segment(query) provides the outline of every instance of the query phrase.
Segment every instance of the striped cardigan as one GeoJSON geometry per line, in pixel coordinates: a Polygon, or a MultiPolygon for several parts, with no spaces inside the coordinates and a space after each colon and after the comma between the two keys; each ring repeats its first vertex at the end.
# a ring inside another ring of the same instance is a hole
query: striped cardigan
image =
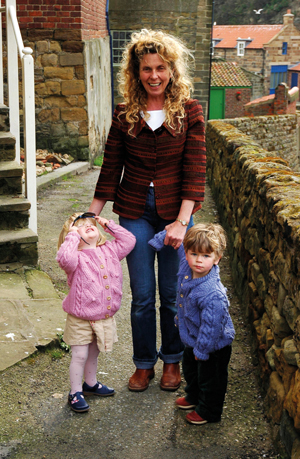
{"type": "Polygon", "coordinates": [[[205,150],[205,128],[201,104],[196,100],[189,100],[185,105],[184,130],[179,134],[164,124],[153,132],[141,116],[138,122],[134,125],[133,136],[128,134],[129,126],[124,115],[119,115],[124,109],[124,105],[120,104],[116,107],[113,118],[105,149],[104,159],[95,191],[96,198],[114,202],[113,211],[126,218],[136,219],[142,216],[144,212],[147,192],[150,182],[154,182],[157,212],[160,217],[167,220],[175,220],[178,215],[182,199],[195,201],[193,213],[201,207],[200,201],[204,201],[206,155],[205,150]]]}

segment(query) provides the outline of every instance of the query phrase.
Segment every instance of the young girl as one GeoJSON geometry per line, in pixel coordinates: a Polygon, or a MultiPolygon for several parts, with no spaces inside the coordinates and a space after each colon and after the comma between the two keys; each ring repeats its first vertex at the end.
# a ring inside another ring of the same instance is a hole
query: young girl
{"type": "Polygon", "coordinates": [[[109,396],[114,395],[114,389],[107,387],[96,380],[97,364],[99,352],[111,351],[113,345],[117,340],[116,326],[114,315],[120,307],[122,294],[122,270],[120,262],[133,248],[135,244],[135,237],[128,231],[116,224],[111,220],[96,216],[90,212],[82,214],[73,214],[65,223],[59,237],[57,259],[60,266],[66,273],[70,290],[67,296],[63,301],[63,310],[68,313],[64,333],[64,341],[71,346],[72,354],[70,366],[70,376],[71,390],[68,397],[68,401],[72,410],[78,412],[88,411],[89,407],[83,395],[109,396]],[[116,238],[112,241],[106,241],[106,237],[97,229],[96,220],[104,230],[116,238]],[[83,374],[86,379],[82,386],[83,374]]]}

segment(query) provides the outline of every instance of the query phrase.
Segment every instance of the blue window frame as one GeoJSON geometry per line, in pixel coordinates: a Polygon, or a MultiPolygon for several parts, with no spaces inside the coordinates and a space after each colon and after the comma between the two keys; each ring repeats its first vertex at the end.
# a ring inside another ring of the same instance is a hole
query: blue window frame
{"type": "Polygon", "coordinates": [[[287,42],[283,42],[282,45],[282,54],[285,55],[287,54],[288,44],[287,42]]]}
{"type": "Polygon", "coordinates": [[[270,90],[270,94],[274,94],[276,88],[279,84],[283,82],[286,83],[287,81],[287,72],[288,66],[286,65],[276,65],[271,67],[270,90]]]}

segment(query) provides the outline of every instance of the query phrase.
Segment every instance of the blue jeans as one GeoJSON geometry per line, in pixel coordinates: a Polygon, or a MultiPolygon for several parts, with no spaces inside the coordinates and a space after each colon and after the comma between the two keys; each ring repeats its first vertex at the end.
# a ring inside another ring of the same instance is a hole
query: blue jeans
{"type": "MultiPolygon", "coordinates": [[[[174,324],[174,317],[176,313],[176,305],[177,275],[179,263],[177,252],[170,246],[165,246],[161,251],[156,253],[147,243],[157,233],[164,230],[165,226],[173,222],[160,218],[156,212],[154,188],[149,186],[144,214],[141,218],[134,220],[120,217],[120,225],[133,233],[136,238],[136,244],[134,249],[127,257],[127,263],[129,272],[132,295],[131,320],[133,343],[133,361],[138,369],[148,369],[153,368],[159,356],[166,363],[175,363],[181,360],[184,348],[179,337],[178,329],[174,324]],[[156,282],[154,265],[156,254],[158,263],[158,282],[160,301],[160,310],[161,347],[157,353],[156,338],[156,310],[155,306],[156,282]]],[[[192,227],[192,218],[190,224],[192,227]]]]}

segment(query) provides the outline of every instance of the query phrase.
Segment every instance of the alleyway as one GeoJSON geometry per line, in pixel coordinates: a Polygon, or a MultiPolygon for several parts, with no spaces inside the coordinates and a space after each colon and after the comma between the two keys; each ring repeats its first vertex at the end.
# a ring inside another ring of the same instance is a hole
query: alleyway
{"type": "MultiPolygon", "coordinates": [[[[263,413],[263,404],[255,374],[257,369],[251,362],[249,334],[234,293],[230,272],[230,260],[225,256],[220,265],[222,281],[228,289],[231,306],[230,310],[237,332],[233,347],[228,391],[222,421],[217,424],[207,424],[201,427],[188,425],[185,420],[185,412],[176,409],[174,403],[177,397],[183,395],[183,386],[175,393],[161,392],[159,385],[162,369],[161,361],[155,367],[156,374],[147,391],[140,393],[129,392],[127,388],[128,380],[133,371],[130,320],[130,290],[126,264],[124,261],[124,281],[122,308],[116,316],[119,340],[111,354],[102,355],[99,360],[99,380],[115,389],[116,393],[113,398],[89,398],[90,412],[83,414],[72,413],[66,403],[69,389],[68,369],[71,355],[65,353],[61,359],[54,359],[56,349],[40,353],[3,372],[0,378],[1,398],[7,402],[1,407],[0,438],[0,458],[27,459],[179,459],[260,459],[264,458],[285,459],[283,452],[279,453],[272,442],[270,429],[263,413]]],[[[49,274],[58,289],[62,292],[67,291],[65,275],[57,265],[55,259],[58,235],[66,218],[75,211],[85,211],[89,208],[98,174],[97,169],[63,181],[39,193],[38,206],[39,256],[41,269],[49,274]]],[[[198,213],[195,220],[208,221],[218,221],[218,216],[208,188],[203,210],[198,213]]],[[[117,220],[117,216],[111,213],[111,206],[107,205],[102,215],[117,220]]]]}

